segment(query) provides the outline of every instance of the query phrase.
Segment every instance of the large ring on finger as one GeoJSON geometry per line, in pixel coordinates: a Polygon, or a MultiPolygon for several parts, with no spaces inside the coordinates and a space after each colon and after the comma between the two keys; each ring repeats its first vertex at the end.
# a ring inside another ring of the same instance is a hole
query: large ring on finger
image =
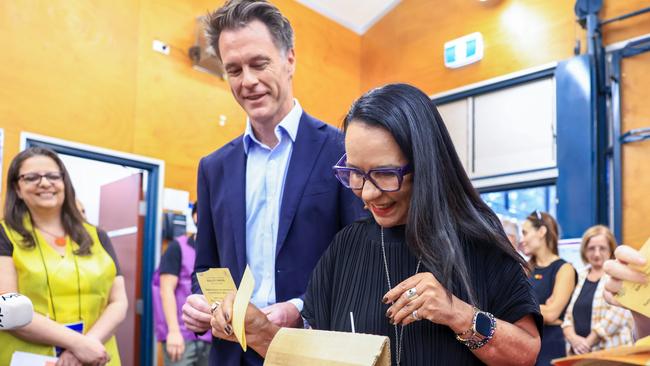
{"type": "Polygon", "coordinates": [[[417,321],[421,320],[420,316],[418,315],[418,311],[417,309],[415,310],[411,313],[412,318],[417,321]]]}
{"type": "Polygon", "coordinates": [[[216,301],[212,304],[211,309],[211,313],[214,313],[221,304],[219,301],[216,301]]]}
{"type": "Polygon", "coordinates": [[[412,299],[416,296],[417,296],[417,290],[414,286],[413,288],[411,288],[406,291],[406,295],[407,299],[411,300],[412,299]]]}

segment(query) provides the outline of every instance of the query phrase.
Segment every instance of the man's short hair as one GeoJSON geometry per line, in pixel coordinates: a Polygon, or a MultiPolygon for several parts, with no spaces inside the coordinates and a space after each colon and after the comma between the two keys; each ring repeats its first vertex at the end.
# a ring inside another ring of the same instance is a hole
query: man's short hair
{"type": "Polygon", "coordinates": [[[288,19],[284,17],[277,7],[265,0],[228,0],[223,6],[207,16],[206,23],[206,34],[210,45],[220,60],[221,58],[218,46],[220,34],[225,30],[234,30],[244,27],[253,20],[258,20],[267,26],[270,33],[277,48],[285,52],[293,48],[294,42],[293,30],[288,19]]]}

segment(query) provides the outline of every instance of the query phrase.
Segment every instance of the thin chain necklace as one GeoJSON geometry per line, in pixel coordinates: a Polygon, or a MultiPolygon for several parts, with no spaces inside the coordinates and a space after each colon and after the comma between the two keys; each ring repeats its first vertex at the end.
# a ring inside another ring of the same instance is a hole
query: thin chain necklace
{"type": "MultiPolygon", "coordinates": [[[[400,366],[401,360],[401,353],[402,349],[403,337],[404,326],[402,324],[398,333],[398,326],[394,324],[395,337],[396,365],[400,366]]],[[[392,286],[389,272],[388,268],[387,259],[385,251],[384,234],[383,227],[380,227],[382,255],[383,255],[384,266],[387,280],[389,290],[391,290],[392,286]]],[[[422,260],[418,260],[415,272],[417,274],[422,260]]]]}
{"type": "Polygon", "coordinates": [[[54,239],[54,243],[58,246],[62,247],[66,245],[66,236],[65,231],[62,237],[54,234],[53,233],[42,228],[37,226],[38,229],[43,232],[53,237],[54,239]]]}

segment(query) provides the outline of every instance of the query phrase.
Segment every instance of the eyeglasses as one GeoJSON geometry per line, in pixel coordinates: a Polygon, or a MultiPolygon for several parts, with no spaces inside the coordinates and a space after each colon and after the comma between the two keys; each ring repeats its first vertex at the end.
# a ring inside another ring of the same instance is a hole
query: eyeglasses
{"type": "Polygon", "coordinates": [[[404,176],[412,172],[412,168],[410,164],[396,168],[380,168],[370,169],[368,173],[356,168],[346,166],[346,155],[345,153],[333,168],[336,178],[340,181],[342,185],[353,190],[362,190],[367,179],[371,182],[382,192],[393,192],[400,191],[404,176]]]}
{"type": "Polygon", "coordinates": [[[18,176],[18,180],[21,180],[27,184],[32,185],[37,185],[41,184],[43,178],[46,178],[51,184],[57,183],[62,181],[63,177],[63,173],[59,172],[49,172],[44,174],[36,173],[29,173],[23,174],[18,176]]]}

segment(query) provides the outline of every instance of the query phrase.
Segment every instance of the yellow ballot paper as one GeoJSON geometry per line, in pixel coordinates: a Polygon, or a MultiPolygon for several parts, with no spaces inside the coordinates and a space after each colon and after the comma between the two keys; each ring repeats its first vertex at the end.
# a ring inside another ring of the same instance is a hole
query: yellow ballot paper
{"type": "MultiPolygon", "coordinates": [[[[650,318],[650,284],[646,283],[646,284],[633,283],[628,281],[623,281],[621,290],[617,293],[616,298],[620,303],[628,308],[644,315],[650,318]]],[[[644,272],[647,276],[650,275],[650,238],[641,248],[640,253],[648,262],[644,267],[634,266],[637,270],[644,272]]]]}
{"type": "Polygon", "coordinates": [[[208,270],[197,274],[197,278],[201,289],[209,304],[211,305],[216,301],[223,301],[224,297],[230,292],[236,290],[234,282],[228,268],[212,268],[208,270]]]}
{"type": "Polygon", "coordinates": [[[234,333],[244,351],[246,351],[247,347],[244,328],[246,311],[252,295],[255,285],[255,281],[249,266],[247,266],[244,273],[236,295],[233,307],[233,315],[232,324],[234,333]]]}
{"type": "Polygon", "coordinates": [[[635,346],[646,346],[650,347],[650,336],[648,336],[638,340],[635,344],[635,346]]]}

